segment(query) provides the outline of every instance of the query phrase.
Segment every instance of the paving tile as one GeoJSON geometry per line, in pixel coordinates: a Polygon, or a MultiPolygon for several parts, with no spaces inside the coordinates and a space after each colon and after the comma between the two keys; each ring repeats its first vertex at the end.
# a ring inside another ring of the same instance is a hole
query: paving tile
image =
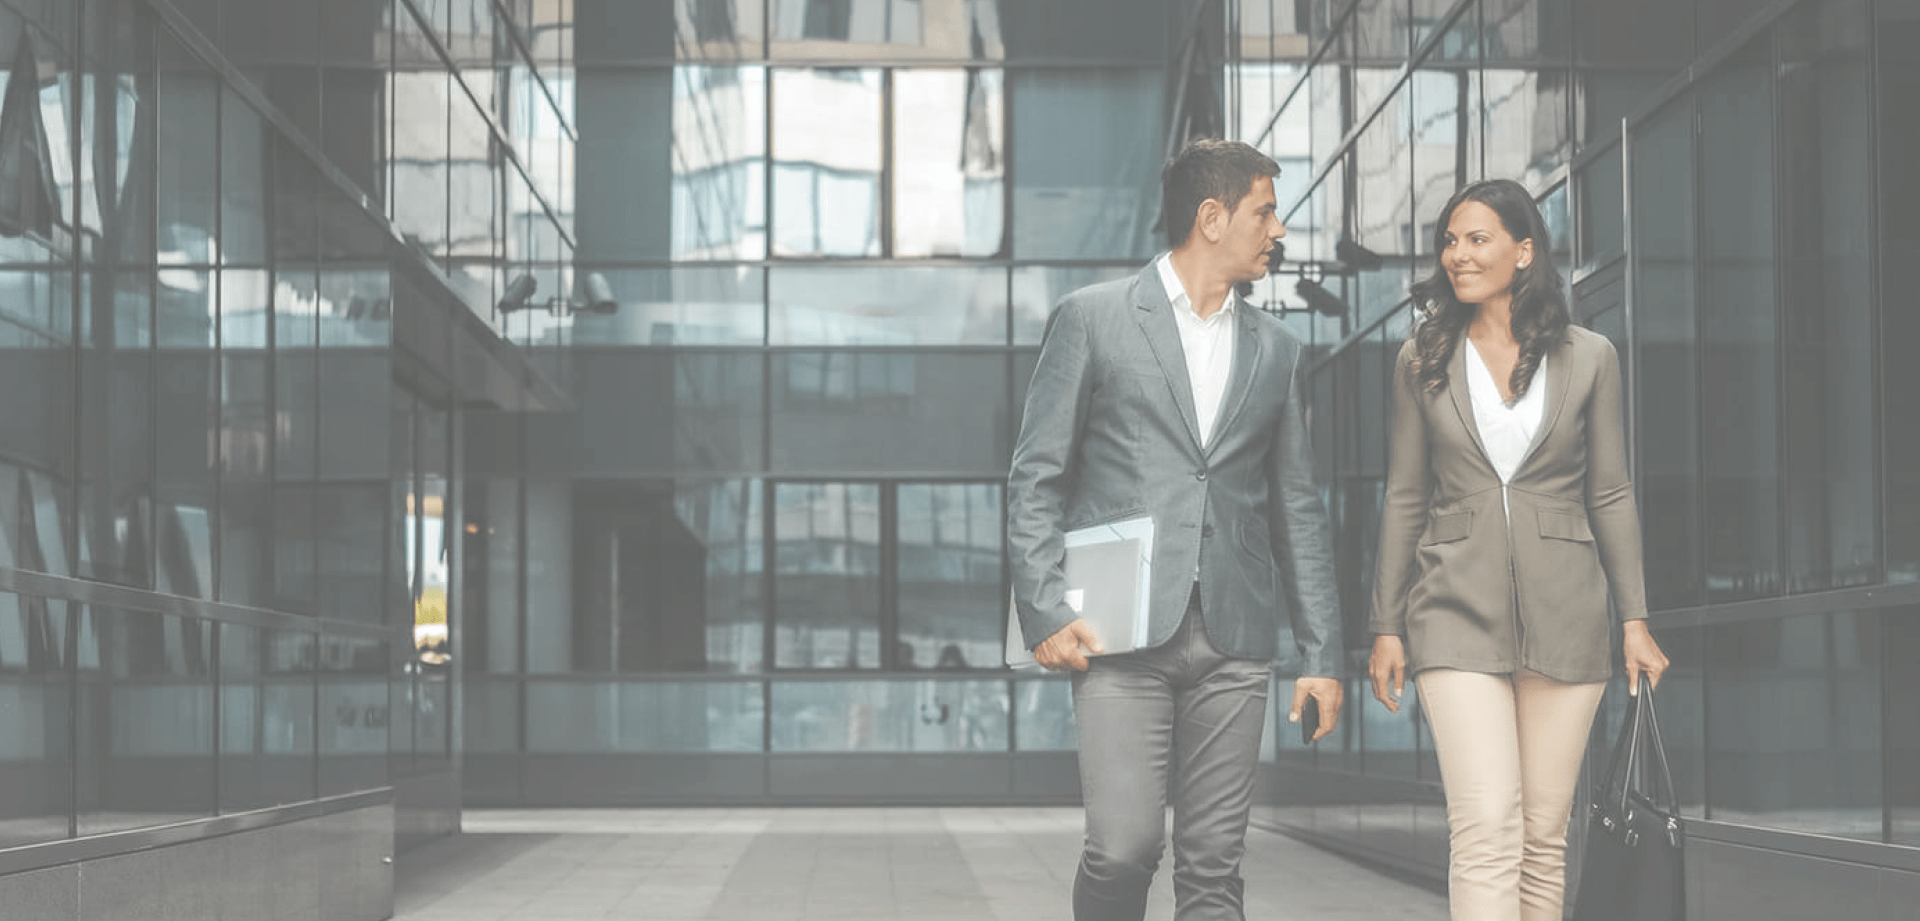
{"type": "MultiPolygon", "coordinates": [[[[1085,826],[1079,809],[846,808],[842,809],[658,809],[474,810],[463,815],[463,834],[402,854],[396,874],[396,921],[580,921],[612,919],[659,921],[1056,921],[1070,917],[1070,889],[1085,826]]],[[[1444,898],[1280,834],[1251,831],[1246,864],[1249,921],[1445,921],[1444,898]]],[[[1150,900],[1149,919],[1171,917],[1171,858],[1164,859],[1150,900]]]]}

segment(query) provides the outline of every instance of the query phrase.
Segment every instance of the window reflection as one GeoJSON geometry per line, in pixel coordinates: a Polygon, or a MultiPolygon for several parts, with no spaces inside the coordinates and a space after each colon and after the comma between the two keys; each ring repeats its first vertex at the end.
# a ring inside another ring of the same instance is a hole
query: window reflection
{"type": "Polygon", "coordinates": [[[773,254],[783,256],[828,256],[851,257],[880,255],[881,102],[883,81],[879,69],[838,68],[805,70],[775,69],[773,76],[773,98],[777,103],[773,127],[773,254]]]}
{"type": "Polygon", "coordinates": [[[897,669],[999,668],[1002,664],[1004,619],[1002,563],[1002,488],[997,484],[902,484],[897,487],[898,655],[897,669]]]}
{"type": "Polygon", "coordinates": [[[221,812],[241,812],[314,798],[315,708],[314,669],[316,638],[312,633],[272,630],[234,624],[222,624],[220,649],[219,800],[221,812]]]}
{"type": "Polygon", "coordinates": [[[731,67],[679,67],[673,71],[673,119],[672,254],[675,259],[762,258],[766,253],[766,95],[765,68],[757,66],[731,67]]]}
{"type": "Polygon", "coordinates": [[[807,267],[771,269],[768,342],[775,345],[903,345],[1000,344],[1006,342],[1007,274],[1003,268],[923,267],[807,267]]]}
{"type": "Polygon", "coordinates": [[[761,670],[764,660],[764,508],[758,479],[679,483],[651,480],[576,485],[573,490],[574,528],[581,540],[606,551],[581,557],[574,562],[575,594],[581,600],[573,618],[572,666],[575,670],[597,672],[733,672],[761,670]]]}
{"type": "Polygon", "coordinates": [[[392,134],[388,146],[392,220],[404,237],[435,259],[444,257],[447,234],[448,206],[447,168],[451,80],[430,44],[425,41],[421,26],[403,7],[395,14],[395,58],[387,89],[392,108],[392,134]]]}
{"type": "Polygon", "coordinates": [[[1694,285],[1693,105],[1685,96],[1645,124],[1635,139],[1631,211],[1635,246],[1631,268],[1636,301],[1633,345],[1637,366],[1635,422],[1639,455],[1637,486],[1643,523],[1649,604],[1656,609],[1683,606],[1697,600],[1701,586],[1698,541],[1700,522],[1698,361],[1694,285]]]}
{"type": "Polygon", "coordinates": [[[1706,692],[1708,736],[1708,817],[1715,820],[1880,841],[1883,818],[1880,615],[1869,612],[1808,615],[1708,627],[1706,692]]]}
{"type": "MultiPolygon", "coordinates": [[[[319,723],[319,790],[322,797],[389,785],[397,770],[389,771],[389,737],[397,745],[411,745],[405,733],[413,725],[410,717],[402,722],[395,714],[406,707],[410,715],[411,690],[396,683],[391,689],[384,675],[388,667],[390,643],[379,639],[321,636],[316,665],[318,687],[316,712],[319,723]]],[[[395,769],[405,769],[407,763],[396,755],[393,760],[395,769]]]]}
{"type": "Polygon", "coordinates": [[[751,58],[760,56],[765,35],[763,19],[765,14],[765,0],[675,0],[675,18],[677,29],[676,53],[681,60],[751,58]]]}
{"type": "Polygon", "coordinates": [[[991,352],[796,350],[774,354],[770,364],[771,465],[782,471],[854,470],[893,475],[900,471],[961,472],[970,474],[1005,466],[1016,421],[1006,393],[1006,356],[991,352]]]}
{"type": "Polygon", "coordinates": [[[1014,269],[1012,275],[1012,342],[1016,345],[1033,345],[1041,342],[1047,321],[1061,298],[1082,287],[1105,281],[1133,277],[1143,270],[1141,265],[1128,264],[1119,266],[1097,267],[1067,266],[1023,266],[1014,269]]]}
{"type": "MultiPolygon", "coordinates": [[[[0,591],[0,696],[9,719],[0,728],[0,760],[10,768],[10,795],[0,799],[0,848],[40,843],[66,838],[75,767],[68,742],[72,695],[66,641],[66,603],[0,591]]],[[[5,501],[16,476],[0,464],[0,527],[0,565],[19,566],[12,545],[17,536],[14,503],[5,501]]]]}
{"type": "Polygon", "coordinates": [[[1886,663],[1896,663],[1885,675],[1885,725],[1889,733],[1883,744],[1887,752],[1886,773],[1893,842],[1911,846],[1920,844],[1920,675],[1905,665],[1920,657],[1920,607],[1909,606],[1884,611],[1886,663]]]}
{"type": "Polygon", "coordinates": [[[743,267],[628,270],[583,267],[583,271],[596,272],[607,280],[621,308],[609,316],[579,315],[573,319],[573,343],[676,346],[758,346],[765,343],[765,294],[763,269],[743,267]]]}
{"type": "Polygon", "coordinates": [[[1073,717],[1070,684],[1065,680],[1018,680],[1014,684],[1015,731],[1014,750],[1019,751],[1073,751],[1077,749],[1077,731],[1073,717]]]}
{"type": "Polygon", "coordinates": [[[78,616],[79,671],[76,732],[85,742],[82,758],[88,769],[78,773],[76,795],[78,830],[83,835],[183,821],[215,813],[215,687],[210,624],[158,612],[93,606],[81,609],[78,616]]]}
{"type": "Polygon", "coordinates": [[[1011,135],[1019,140],[1012,149],[1013,201],[1012,255],[1025,260],[1072,259],[1145,259],[1162,248],[1164,240],[1151,229],[1159,208],[1158,162],[1137,152],[1158,149],[1165,143],[1156,119],[1141,114],[1160,111],[1164,78],[1158,69],[1045,69],[1010,73],[1011,135]]]}
{"type": "Polygon", "coordinates": [[[880,643],[880,487],[873,483],[780,483],[774,490],[775,592],[774,618],[775,668],[875,669],[882,665],[880,643]]]}
{"type": "Polygon", "coordinates": [[[1701,433],[1703,535],[1706,588],[1709,601],[1772,595],[1782,591],[1778,361],[1779,335],[1775,264],[1774,139],[1771,44],[1764,35],[1700,86],[1697,129],[1700,163],[1714,165],[1698,171],[1702,214],[1699,247],[1700,413],[1708,423],[1701,433]]]}
{"type": "MultiPolygon", "coordinates": [[[[1000,0],[771,0],[767,14],[771,16],[772,55],[783,59],[933,57],[951,59],[996,59],[1004,55],[1000,21],[1000,0]]],[[[718,25],[716,15],[706,14],[709,26],[718,25]]],[[[722,5],[691,0],[701,6],[722,5]]]]}
{"type": "Polygon", "coordinates": [[[892,210],[895,256],[992,256],[1002,251],[1004,228],[1004,170],[1002,74],[999,70],[898,70],[894,75],[892,210]]]}
{"type": "Polygon", "coordinates": [[[531,682],[527,690],[530,708],[550,718],[528,721],[527,750],[544,753],[593,754],[652,752],[763,752],[764,696],[759,682],[730,682],[652,681],[648,682],[531,682]]]}
{"type": "Polygon", "coordinates": [[[1006,752],[1008,745],[1006,683],[1001,681],[850,682],[775,682],[771,688],[773,733],[769,748],[775,752],[1006,752]]]}

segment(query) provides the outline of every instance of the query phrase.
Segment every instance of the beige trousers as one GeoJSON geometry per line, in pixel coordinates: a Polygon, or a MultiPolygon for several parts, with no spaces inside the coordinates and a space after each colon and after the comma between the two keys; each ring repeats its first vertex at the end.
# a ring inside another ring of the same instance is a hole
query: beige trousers
{"type": "Polygon", "coordinates": [[[1416,675],[1420,705],[1432,730],[1444,788],[1450,832],[1449,897],[1453,921],[1561,921],[1565,876],[1565,846],[1572,802],[1589,731],[1606,684],[1565,684],[1524,669],[1510,676],[1431,668],[1416,675]]]}

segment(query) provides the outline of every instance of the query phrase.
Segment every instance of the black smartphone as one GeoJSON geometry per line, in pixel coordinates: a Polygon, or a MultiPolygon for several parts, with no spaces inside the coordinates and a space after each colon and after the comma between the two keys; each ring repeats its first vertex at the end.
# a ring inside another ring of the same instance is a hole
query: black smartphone
{"type": "Polygon", "coordinates": [[[1320,723],[1320,711],[1317,700],[1310,694],[1303,704],[1300,723],[1302,745],[1312,745],[1320,723]]]}

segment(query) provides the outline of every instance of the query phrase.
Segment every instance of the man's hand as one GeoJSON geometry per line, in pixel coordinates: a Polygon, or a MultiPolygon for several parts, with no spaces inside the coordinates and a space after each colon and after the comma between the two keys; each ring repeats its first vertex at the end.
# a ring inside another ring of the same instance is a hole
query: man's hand
{"type": "Polygon", "coordinates": [[[1290,723],[1298,723],[1307,697],[1311,695],[1317,703],[1320,713],[1319,728],[1311,741],[1317,741],[1332,732],[1342,711],[1344,689],[1342,682],[1332,678],[1304,676],[1296,679],[1293,700],[1288,718],[1290,723]]]}
{"type": "Polygon", "coordinates": [[[1404,691],[1407,664],[1403,641],[1398,635],[1382,634],[1376,636],[1369,661],[1369,673],[1374,697],[1392,713],[1399,712],[1399,700],[1404,691]]]}
{"type": "Polygon", "coordinates": [[[1084,672],[1089,667],[1086,651],[1096,654],[1104,653],[1104,648],[1085,619],[1076,619],[1036,646],[1033,651],[1035,661],[1048,670],[1070,669],[1084,672]]]}

